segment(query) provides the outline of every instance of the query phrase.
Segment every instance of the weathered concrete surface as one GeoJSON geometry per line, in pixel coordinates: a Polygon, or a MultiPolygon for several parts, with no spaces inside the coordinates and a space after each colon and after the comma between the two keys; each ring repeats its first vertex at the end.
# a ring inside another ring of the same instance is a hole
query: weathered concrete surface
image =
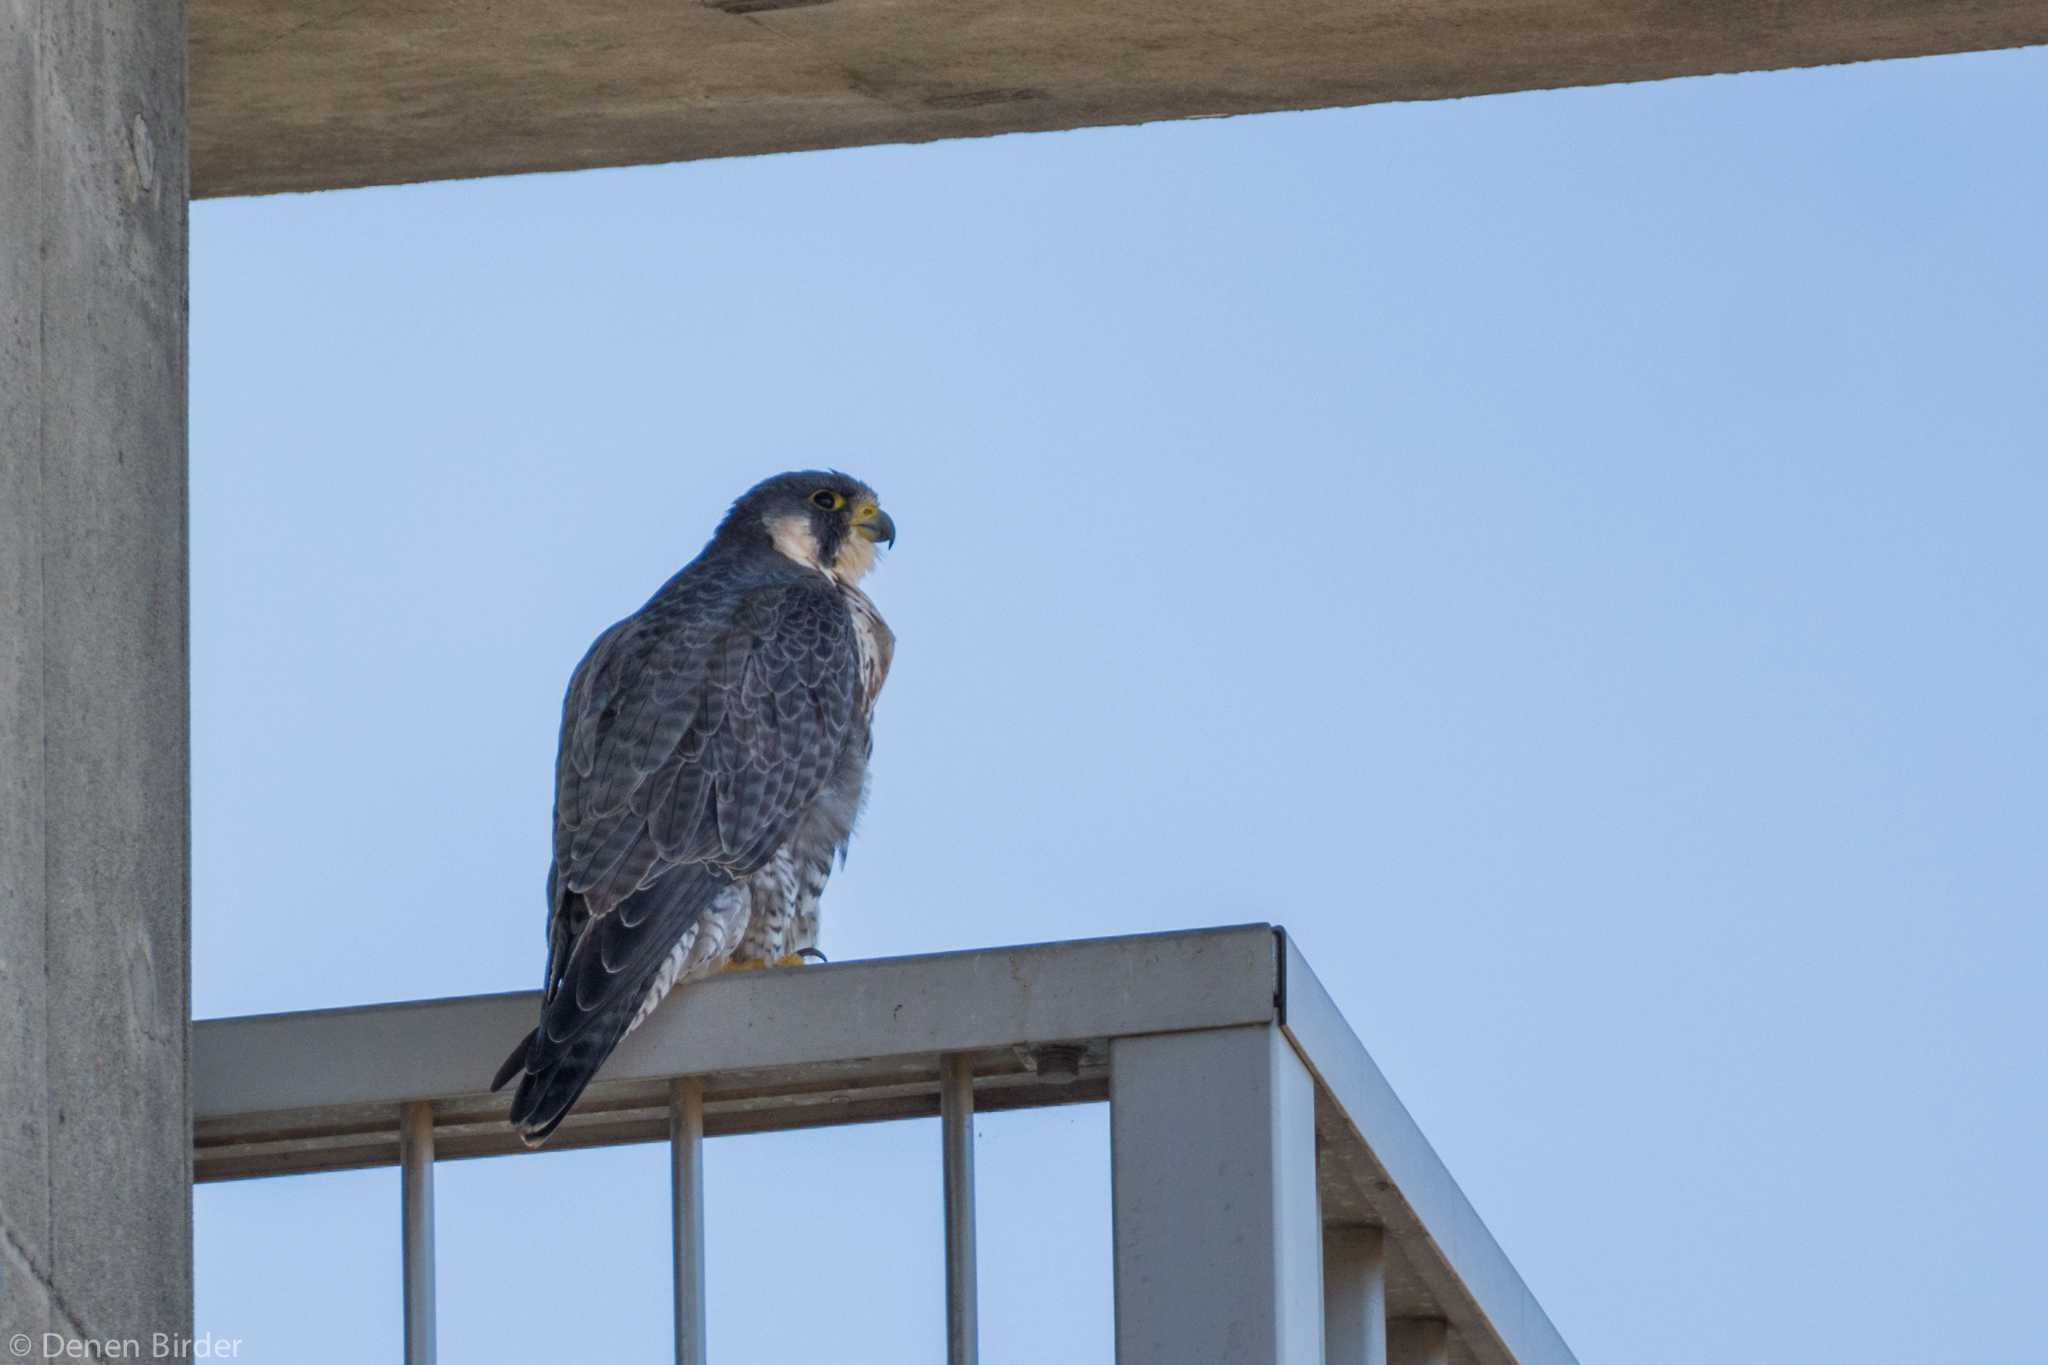
{"type": "Polygon", "coordinates": [[[45,1332],[114,1341],[190,1332],[191,1285],[187,1070],[186,225],[182,0],[0,0],[0,1275],[0,1338],[26,1331],[39,1359],[45,1332]]]}
{"type": "Polygon", "coordinates": [[[390,0],[191,0],[193,191],[205,197],[654,162],[1263,111],[1366,104],[2048,43],[2048,5],[2036,0],[1226,0],[390,0]]]}

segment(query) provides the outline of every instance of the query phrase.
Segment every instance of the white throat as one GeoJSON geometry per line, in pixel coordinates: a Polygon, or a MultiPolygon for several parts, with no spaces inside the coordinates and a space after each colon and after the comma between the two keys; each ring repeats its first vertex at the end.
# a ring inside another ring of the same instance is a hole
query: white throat
{"type": "Polygon", "coordinates": [[[845,587],[853,588],[872,567],[876,556],[875,544],[857,530],[850,529],[829,564],[821,558],[821,548],[808,517],[801,515],[784,515],[764,519],[772,543],[779,553],[808,569],[824,574],[845,587]]]}

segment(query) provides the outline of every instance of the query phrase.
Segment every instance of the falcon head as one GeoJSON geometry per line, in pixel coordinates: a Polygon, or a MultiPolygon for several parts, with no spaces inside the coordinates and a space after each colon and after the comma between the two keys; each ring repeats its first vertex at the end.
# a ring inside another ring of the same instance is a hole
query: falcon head
{"type": "Polygon", "coordinates": [[[893,544],[897,533],[892,519],[879,506],[875,493],[862,482],[837,471],[801,471],[782,474],[763,481],[738,499],[720,529],[720,534],[765,535],[778,552],[807,568],[818,570],[846,586],[854,586],[873,564],[878,543],[893,544]]]}

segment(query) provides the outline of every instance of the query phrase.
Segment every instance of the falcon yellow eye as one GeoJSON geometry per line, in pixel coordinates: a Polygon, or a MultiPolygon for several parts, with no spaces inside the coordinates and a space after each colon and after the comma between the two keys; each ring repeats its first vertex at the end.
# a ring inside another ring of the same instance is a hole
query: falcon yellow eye
{"type": "Polygon", "coordinates": [[[844,498],[837,492],[820,489],[811,496],[812,503],[822,509],[830,511],[837,511],[843,508],[845,504],[844,498]]]}

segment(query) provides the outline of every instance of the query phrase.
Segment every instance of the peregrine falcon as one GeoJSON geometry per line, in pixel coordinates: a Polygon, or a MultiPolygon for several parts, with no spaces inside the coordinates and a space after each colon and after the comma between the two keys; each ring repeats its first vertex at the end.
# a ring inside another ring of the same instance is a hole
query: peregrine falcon
{"type": "Polygon", "coordinates": [[[771,477],[737,499],[704,550],[635,612],[600,635],[574,672],[565,697],[557,758],[545,982],[539,1025],[513,1048],[491,1089],[519,1077],[509,1118],[528,1146],[539,1146],[555,1130],[614,1048],[677,984],[728,967],[796,964],[816,952],[820,898],[835,860],[843,858],[863,800],[875,701],[890,666],[894,637],[858,584],[896,528],[869,487],[840,473],[808,471],[771,477]]]}

